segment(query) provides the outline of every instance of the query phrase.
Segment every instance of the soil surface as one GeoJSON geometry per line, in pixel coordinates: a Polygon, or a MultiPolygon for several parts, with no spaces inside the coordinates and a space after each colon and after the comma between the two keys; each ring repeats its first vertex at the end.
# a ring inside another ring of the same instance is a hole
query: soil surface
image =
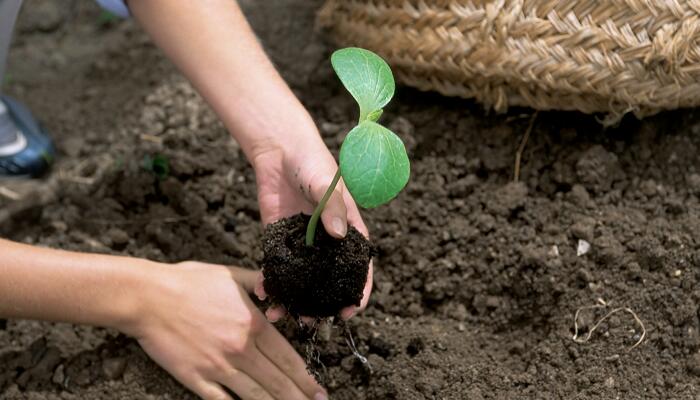
{"type": "MultiPolygon", "coordinates": [[[[339,329],[317,344],[332,399],[696,399],[700,390],[700,284],[700,115],[694,110],[667,113],[640,122],[629,117],[616,128],[603,129],[594,117],[565,113],[539,113],[524,151],[520,181],[513,181],[514,158],[531,116],[530,110],[512,110],[506,115],[492,115],[470,101],[448,99],[402,87],[382,120],[406,141],[413,167],[412,180],[396,201],[363,214],[377,248],[375,289],[367,311],[352,320],[351,329],[358,351],[368,357],[371,370],[354,357],[339,329]],[[582,340],[605,313],[624,306],[636,314],[644,328],[627,312],[614,313],[600,324],[585,344],[574,341],[574,314],[580,310],[577,326],[582,340]]],[[[174,262],[188,259],[256,267],[262,258],[260,227],[253,172],[214,114],[132,21],[110,21],[90,2],[26,1],[12,55],[6,91],[28,103],[56,138],[60,159],[49,179],[28,184],[3,183],[0,198],[1,235],[22,242],[65,249],[129,255],[174,262]],[[162,156],[169,160],[170,174],[160,182],[144,165],[144,158],[162,156]]],[[[152,363],[132,340],[99,328],[9,320],[0,330],[0,399],[186,399],[194,397],[152,363]]],[[[312,112],[329,147],[335,151],[355,119],[356,107],[334,76],[327,58],[333,49],[312,26],[318,0],[243,1],[243,6],[277,66],[312,112]]],[[[304,351],[290,321],[278,325],[304,351]]]]}
{"type": "Polygon", "coordinates": [[[289,218],[285,218],[266,227],[262,240],[263,258],[261,265],[263,271],[265,291],[273,303],[284,306],[292,316],[304,316],[321,318],[337,316],[341,309],[354,305],[360,306],[372,256],[372,246],[355,227],[350,226],[345,238],[341,240],[333,239],[319,223],[313,246],[306,246],[305,239],[309,216],[298,214],[289,218]]]}

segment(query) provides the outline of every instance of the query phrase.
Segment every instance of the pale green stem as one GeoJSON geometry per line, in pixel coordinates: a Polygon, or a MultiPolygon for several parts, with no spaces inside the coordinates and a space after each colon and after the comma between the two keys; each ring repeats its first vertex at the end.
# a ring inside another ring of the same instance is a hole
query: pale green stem
{"type": "Polygon", "coordinates": [[[307,226],[306,239],[306,246],[313,246],[314,242],[317,224],[320,217],[326,205],[339,181],[341,176],[340,168],[339,168],[333,179],[329,187],[314,211],[309,222],[307,226]]]}

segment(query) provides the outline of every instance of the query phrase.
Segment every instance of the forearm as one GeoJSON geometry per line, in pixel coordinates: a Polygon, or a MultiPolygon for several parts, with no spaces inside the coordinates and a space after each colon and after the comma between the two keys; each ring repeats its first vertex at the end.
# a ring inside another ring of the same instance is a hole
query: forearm
{"type": "Polygon", "coordinates": [[[282,143],[294,144],[306,140],[318,140],[318,134],[312,119],[277,72],[261,47],[236,2],[231,0],[185,1],[159,0],[140,0],[130,2],[131,11],[155,41],[182,71],[212,107],[239,143],[250,160],[254,159],[256,155],[282,143]]]}
{"type": "Polygon", "coordinates": [[[140,299],[138,294],[146,292],[146,283],[154,281],[148,277],[155,272],[158,264],[147,261],[113,256],[86,254],[40,248],[16,243],[0,239],[0,318],[31,319],[87,324],[121,329],[127,327],[138,313],[140,299]]]}

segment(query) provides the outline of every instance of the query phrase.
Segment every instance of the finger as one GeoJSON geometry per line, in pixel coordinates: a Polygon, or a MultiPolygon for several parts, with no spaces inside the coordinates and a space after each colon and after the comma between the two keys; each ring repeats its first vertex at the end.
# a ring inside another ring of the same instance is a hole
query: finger
{"type": "Polygon", "coordinates": [[[300,388],[307,397],[313,399],[327,398],[326,392],[307,371],[307,366],[299,355],[291,346],[285,338],[273,327],[269,325],[269,328],[264,330],[256,339],[256,344],[261,353],[278,369],[293,382],[296,387],[300,388]]]}
{"type": "Polygon", "coordinates": [[[248,293],[253,293],[256,287],[258,281],[261,280],[262,275],[261,271],[252,270],[236,267],[229,267],[232,279],[242,286],[248,293]]]}
{"type": "MultiPolygon", "coordinates": [[[[340,182],[332,193],[325,207],[321,216],[321,220],[326,231],[332,236],[336,238],[344,238],[347,232],[347,210],[343,195],[343,186],[340,182]]],[[[315,204],[321,201],[332,181],[332,177],[318,175],[318,178],[313,179],[311,183],[311,194],[315,204]]]]}
{"type": "Polygon", "coordinates": [[[227,394],[223,388],[218,384],[202,379],[190,387],[192,391],[200,397],[205,400],[233,400],[231,396],[227,394]]]}
{"type": "Polygon", "coordinates": [[[341,318],[344,320],[348,320],[355,316],[359,311],[358,307],[356,306],[348,306],[350,307],[343,308],[340,313],[341,318]]]}
{"type": "Polygon", "coordinates": [[[243,400],[275,400],[261,385],[245,373],[239,370],[232,369],[222,374],[220,378],[220,382],[227,387],[243,400]]]}
{"type": "Polygon", "coordinates": [[[263,284],[264,278],[263,273],[259,274],[258,279],[256,282],[254,290],[254,294],[257,296],[260,301],[264,301],[267,297],[263,284]]]}
{"type": "Polygon", "coordinates": [[[365,309],[368,303],[371,293],[373,286],[373,279],[374,265],[371,259],[369,267],[367,280],[363,292],[363,297],[361,301],[360,310],[361,311],[365,309]]]}
{"type": "Polygon", "coordinates": [[[261,352],[259,348],[246,352],[245,358],[240,360],[240,364],[244,369],[245,373],[253,379],[271,395],[274,399],[307,400],[309,397],[305,395],[299,387],[261,352]]]}
{"type": "Polygon", "coordinates": [[[269,308],[268,308],[265,313],[266,318],[269,322],[274,323],[278,321],[286,315],[286,311],[284,307],[278,306],[274,306],[269,308]]]}

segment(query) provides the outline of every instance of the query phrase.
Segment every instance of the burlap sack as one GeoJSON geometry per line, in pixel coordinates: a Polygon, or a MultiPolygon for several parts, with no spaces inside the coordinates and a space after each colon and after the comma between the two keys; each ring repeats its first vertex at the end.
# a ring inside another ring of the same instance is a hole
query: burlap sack
{"type": "Polygon", "coordinates": [[[561,1],[539,0],[328,0],[319,13],[319,24],[328,29],[339,45],[365,47],[378,53],[390,63],[399,81],[423,90],[435,90],[446,95],[473,98],[496,111],[504,111],[510,106],[527,106],[541,110],[577,110],[587,113],[604,112],[613,121],[629,111],[641,117],[666,109],[694,106],[700,104],[700,22],[700,0],[569,0],[561,1]]]}

